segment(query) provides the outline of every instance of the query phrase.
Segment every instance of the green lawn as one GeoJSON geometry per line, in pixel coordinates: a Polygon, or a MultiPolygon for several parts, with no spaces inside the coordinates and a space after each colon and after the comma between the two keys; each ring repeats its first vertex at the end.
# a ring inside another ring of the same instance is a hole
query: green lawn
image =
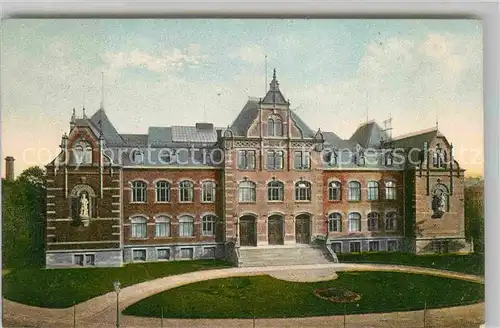
{"type": "Polygon", "coordinates": [[[326,282],[310,283],[287,282],[267,276],[239,277],[205,281],[180,287],[154,295],[126,308],[123,313],[128,315],[161,317],[161,307],[165,318],[253,318],[253,307],[257,318],[302,317],[344,314],[344,304],[334,303],[319,298],[314,295],[314,290],[318,288],[341,286],[362,295],[358,302],[345,305],[345,313],[369,313],[416,310],[423,309],[426,301],[428,308],[444,307],[454,305],[475,303],[484,300],[484,285],[470,282],[433,276],[392,272],[339,272],[338,279],[326,282]]]}
{"type": "Polygon", "coordinates": [[[484,276],[484,255],[466,254],[462,255],[454,254],[442,254],[420,255],[405,253],[398,253],[380,252],[378,253],[338,254],[339,261],[345,263],[371,263],[390,264],[416,266],[441,269],[484,276]]]}
{"type": "Polygon", "coordinates": [[[230,265],[222,261],[206,260],[199,261],[186,261],[138,264],[129,264],[119,268],[87,268],[65,269],[15,269],[3,276],[3,296],[10,300],[33,306],[52,308],[63,308],[71,306],[75,303],[79,303],[113,290],[113,282],[116,280],[120,281],[123,287],[166,276],[202,270],[229,267],[230,265]]]}

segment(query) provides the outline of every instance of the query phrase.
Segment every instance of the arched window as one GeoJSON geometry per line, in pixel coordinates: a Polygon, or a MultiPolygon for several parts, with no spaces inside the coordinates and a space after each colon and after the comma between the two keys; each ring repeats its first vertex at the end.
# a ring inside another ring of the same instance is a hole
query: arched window
{"type": "Polygon", "coordinates": [[[283,201],[284,199],[284,184],[280,181],[272,181],[267,184],[268,189],[268,200],[271,201],[283,201]]]}
{"type": "Polygon", "coordinates": [[[92,149],[91,145],[88,141],[82,140],[81,140],[77,142],[76,143],[73,149],[74,155],[75,164],[78,165],[87,165],[92,164],[92,149]]]}
{"type": "Polygon", "coordinates": [[[397,228],[397,213],[395,212],[389,212],[386,214],[385,223],[385,230],[388,231],[395,231],[397,228]]]}
{"type": "Polygon", "coordinates": [[[147,220],[145,217],[137,216],[131,218],[131,238],[147,238],[147,220]]]}
{"type": "Polygon", "coordinates": [[[139,150],[135,150],[132,152],[132,156],[131,159],[134,164],[142,164],[144,161],[144,154],[139,150]]]}
{"type": "Polygon", "coordinates": [[[211,236],[215,235],[215,227],[216,217],[213,215],[204,215],[202,219],[202,230],[201,232],[203,236],[211,236]]]}
{"type": "Polygon", "coordinates": [[[337,201],[341,200],[341,183],[337,181],[333,181],[329,183],[328,192],[328,199],[331,201],[337,201]]]}
{"type": "Polygon", "coordinates": [[[269,118],[267,122],[267,135],[270,136],[274,136],[275,134],[275,129],[274,120],[271,118],[269,118]]]}
{"type": "Polygon", "coordinates": [[[311,201],[311,184],[307,181],[300,181],[295,183],[295,200],[298,201],[311,201]]]}
{"type": "Polygon", "coordinates": [[[388,200],[395,200],[396,198],[396,183],[392,181],[389,181],[385,182],[385,198],[388,200]]]}
{"type": "Polygon", "coordinates": [[[171,231],[170,226],[171,228],[171,221],[169,217],[165,216],[159,216],[155,218],[155,237],[170,237],[171,231]]]}
{"type": "Polygon", "coordinates": [[[379,197],[379,186],[377,182],[375,181],[370,181],[368,182],[367,195],[367,200],[372,200],[370,201],[377,200],[379,197]]]}
{"type": "Polygon", "coordinates": [[[328,231],[331,232],[340,232],[342,231],[342,227],[341,214],[339,213],[330,213],[328,217],[328,231]]]}
{"type": "Polygon", "coordinates": [[[349,227],[349,232],[357,232],[361,231],[361,215],[358,213],[349,213],[348,217],[349,227]]]}
{"type": "Polygon", "coordinates": [[[351,201],[360,201],[361,199],[361,185],[360,183],[356,181],[351,181],[353,182],[349,182],[348,187],[348,200],[351,201]]]}
{"type": "Polygon", "coordinates": [[[274,135],[279,137],[283,136],[283,127],[282,120],[280,118],[276,118],[274,124],[274,135]]]}
{"type": "Polygon", "coordinates": [[[194,196],[194,186],[193,182],[185,180],[179,183],[179,201],[182,202],[193,202],[194,196]]]}
{"type": "Polygon", "coordinates": [[[204,202],[210,203],[215,202],[216,188],[216,186],[215,182],[211,181],[204,181],[203,183],[202,181],[202,186],[201,201],[204,202]]]}
{"type": "Polygon", "coordinates": [[[146,202],[147,199],[146,194],[147,186],[146,188],[146,183],[142,181],[133,181],[132,184],[132,202],[146,202]]]}
{"type": "Polygon", "coordinates": [[[194,235],[194,218],[189,216],[181,216],[179,219],[179,236],[182,237],[190,237],[194,235]]]}
{"type": "Polygon", "coordinates": [[[169,182],[165,181],[158,181],[156,184],[156,201],[159,202],[170,202],[171,200],[171,185],[169,182]]]}
{"type": "Polygon", "coordinates": [[[254,182],[248,181],[244,181],[239,183],[238,190],[238,196],[239,202],[255,202],[256,200],[256,186],[254,182]]]}
{"type": "Polygon", "coordinates": [[[378,231],[379,229],[379,222],[380,218],[379,214],[375,212],[372,212],[368,214],[368,218],[367,223],[368,227],[368,231],[378,231]]]}

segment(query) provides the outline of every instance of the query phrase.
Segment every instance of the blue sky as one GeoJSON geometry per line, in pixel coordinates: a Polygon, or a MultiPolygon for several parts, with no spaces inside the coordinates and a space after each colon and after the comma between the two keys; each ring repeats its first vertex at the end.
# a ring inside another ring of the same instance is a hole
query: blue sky
{"type": "Polygon", "coordinates": [[[457,155],[470,171],[482,172],[482,30],[480,21],[464,20],[222,20],[182,19],[178,20],[16,20],[4,21],[2,37],[2,153],[16,157],[17,172],[36,162],[42,164],[50,159],[34,155],[38,151],[25,151],[29,148],[47,148],[56,153],[62,133],[67,132],[72,107],[81,112],[84,97],[87,113],[91,114],[98,108],[101,98],[101,72],[104,72],[104,99],[106,111],[119,131],[125,133],[146,133],[149,126],[184,125],[205,119],[219,126],[228,126],[250,96],[263,96],[265,88],[265,54],[268,58],[267,78],[270,82],[273,67],[277,69],[281,89],[296,110],[311,127],[334,132],[347,139],[367,117],[381,122],[392,115],[395,135],[432,127],[438,118],[440,130],[457,146],[467,150],[463,155],[457,155]]]}

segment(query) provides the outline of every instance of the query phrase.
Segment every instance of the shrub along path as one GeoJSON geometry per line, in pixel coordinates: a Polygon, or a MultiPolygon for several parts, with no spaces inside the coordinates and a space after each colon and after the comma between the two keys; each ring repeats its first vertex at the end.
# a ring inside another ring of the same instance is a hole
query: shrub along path
{"type": "MultiPolygon", "coordinates": [[[[426,274],[466,280],[480,283],[484,281],[482,277],[466,274],[419,267],[411,267],[388,265],[360,264],[330,264],[306,266],[273,267],[255,268],[234,268],[210,270],[205,270],[166,277],[145,282],[123,288],[120,294],[120,311],[142,299],[166,290],[200,281],[222,278],[244,276],[258,276],[282,270],[302,270],[306,276],[308,270],[331,267],[338,271],[395,271],[426,274]]],[[[73,325],[73,309],[47,309],[35,308],[10,301],[4,300],[3,309],[3,316],[4,324],[14,326],[50,326],[57,327],[73,325]]],[[[76,320],[79,327],[114,327],[116,318],[116,295],[113,291],[82,303],[76,306],[76,320]]],[[[168,322],[169,326],[184,327],[202,326],[207,327],[224,325],[233,327],[244,326],[251,327],[252,322],[234,320],[221,324],[209,321],[185,320],[175,320],[168,322]]],[[[446,320],[462,320],[469,317],[481,320],[483,305],[473,305],[460,310],[465,316],[449,311],[432,310],[444,314],[446,320]],[[446,313],[450,313],[451,317],[447,317],[446,313]]],[[[148,325],[155,326],[159,324],[157,319],[122,316],[124,327],[143,326],[150,320],[148,325]]],[[[268,319],[268,326],[281,326],[280,322],[289,326],[287,321],[277,319],[268,319]]],[[[404,318],[399,314],[395,314],[390,318],[404,318]]],[[[324,324],[325,316],[319,319],[324,324]]],[[[358,319],[366,324],[366,319],[358,319]]],[[[305,325],[302,320],[298,326],[305,325]]],[[[447,322],[445,326],[450,326],[447,322]]]]}

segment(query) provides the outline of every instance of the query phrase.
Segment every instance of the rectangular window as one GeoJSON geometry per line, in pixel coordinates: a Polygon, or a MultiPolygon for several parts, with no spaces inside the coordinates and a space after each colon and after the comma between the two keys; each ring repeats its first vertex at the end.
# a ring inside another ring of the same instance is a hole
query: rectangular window
{"type": "Polygon", "coordinates": [[[255,151],[253,150],[242,150],[238,151],[238,169],[243,170],[251,170],[255,169],[255,151]]]}
{"type": "Polygon", "coordinates": [[[361,243],[359,242],[351,242],[350,245],[350,252],[353,253],[357,253],[361,252],[361,243]]]}
{"type": "Polygon", "coordinates": [[[170,258],[170,249],[166,248],[164,249],[157,249],[157,259],[160,260],[169,260],[170,258]]]}
{"type": "Polygon", "coordinates": [[[284,155],[282,151],[280,151],[268,150],[266,154],[266,169],[271,170],[282,170],[284,166],[284,155]]]}
{"type": "Polygon", "coordinates": [[[393,240],[391,240],[387,242],[387,251],[392,252],[397,251],[398,249],[398,245],[397,241],[393,240]]]}
{"type": "Polygon", "coordinates": [[[86,254],[85,257],[85,265],[90,266],[95,266],[95,255],[93,254],[86,254]]]}
{"type": "Polygon", "coordinates": [[[133,261],[146,261],[146,250],[133,250],[133,261]]]}
{"type": "Polygon", "coordinates": [[[179,253],[179,257],[182,259],[192,259],[193,257],[193,249],[191,248],[181,248],[179,253]]]}
{"type": "Polygon", "coordinates": [[[84,265],[84,255],[78,254],[79,255],[74,255],[74,261],[75,265],[82,266],[84,265]]]}
{"type": "Polygon", "coordinates": [[[294,168],[297,170],[307,170],[311,168],[311,166],[310,153],[306,151],[296,151],[294,155],[294,168]]]}
{"type": "Polygon", "coordinates": [[[155,225],[155,237],[169,237],[170,235],[170,223],[168,222],[157,222],[155,225]]]}
{"type": "Polygon", "coordinates": [[[432,242],[433,251],[436,253],[440,253],[444,254],[449,252],[449,245],[448,241],[442,240],[438,240],[432,242]]]}
{"type": "Polygon", "coordinates": [[[203,257],[206,258],[211,258],[209,259],[215,258],[215,247],[205,247],[203,250],[203,257]]]}
{"type": "Polygon", "coordinates": [[[379,241],[369,241],[369,251],[372,252],[378,252],[380,250],[379,247],[379,241]]]}
{"type": "Polygon", "coordinates": [[[332,250],[333,250],[335,254],[341,254],[342,248],[342,243],[338,242],[335,242],[331,244],[332,250]]]}

